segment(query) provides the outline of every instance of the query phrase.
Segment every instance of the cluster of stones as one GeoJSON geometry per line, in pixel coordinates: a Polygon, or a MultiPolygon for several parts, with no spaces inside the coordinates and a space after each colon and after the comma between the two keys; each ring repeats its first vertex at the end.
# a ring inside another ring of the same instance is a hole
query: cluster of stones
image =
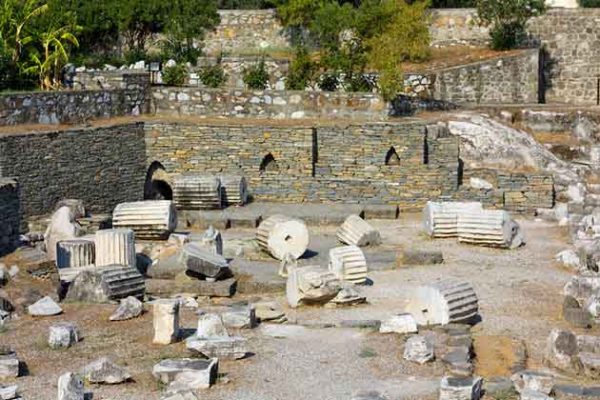
{"type": "Polygon", "coordinates": [[[484,246],[514,249],[524,244],[524,239],[520,227],[517,222],[510,218],[510,214],[501,210],[485,210],[481,204],[476,202],[444,202],[438,203],[429,201],[423,210],[423,225],[426,232],[432,238],[458,238],[459,242],[484,246]]]}

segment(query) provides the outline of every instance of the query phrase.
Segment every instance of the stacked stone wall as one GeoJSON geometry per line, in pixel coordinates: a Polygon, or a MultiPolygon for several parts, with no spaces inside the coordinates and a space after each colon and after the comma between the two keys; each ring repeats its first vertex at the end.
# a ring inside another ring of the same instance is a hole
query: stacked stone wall
{"type": "Polygon", "coordinates": [[[121,202],[142,200],[145,177],[145,165],[144,132],[142,122],[123,125],[38,133],[13,133],[0,135],[0,170],[6,176],[13,176],[19,181],[21,192],[21,210],[24,218],[51,213],[57,202],[65,198],[77,198],[82,199],[91,212],[111,212],[115,205],[121,202]]]}
{"type": "Polygon", "coordinates": [[[18,247],[19,241],[21,218],[19,195],[19,186],[16,180],[5,178],[0,178],[0,256],[11,252],[18,247]]]}
{"type": "Polygon", "coordinates": [[[36,92],[0,95],[0,126],[24,124],[52,124],[81,123],[94,118],[110,118],[127,115],[138,115],[147,111],[147,101],[149,82],[149,77],[145,74],[123,74],[122,78],[124,87],[116,89],[102,90],[36,92]]]}
{"type": "Polygon", "coordinates": [[[429,133],[426,124],[421,122],[399,124],[369,123],[343,126],[293,127],[222,126],[156,123],[146,123],[147,163],[161,162],[170,178],[182,173],[217,174],[223,173],[242,174],[248,178],[252,195],[259,201],[365,203],[398,204],[405,208],[419,208],[430,198],[448,194],[457,189],[458,153],[458,140],[453,137],[429,133]]]}

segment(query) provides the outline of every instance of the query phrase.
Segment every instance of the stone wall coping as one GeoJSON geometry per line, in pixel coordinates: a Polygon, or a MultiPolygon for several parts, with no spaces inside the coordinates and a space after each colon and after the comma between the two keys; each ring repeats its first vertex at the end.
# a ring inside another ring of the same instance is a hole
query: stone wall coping
{"type": "MultiPolygon", "coordinates": [[[[535,54],[540,52],[540,48],[530,48],[526,49],[511,50],[509,54],[502,54],[482,60],[460,65],[443,68],[438,69],[428,70],[422,73],[424,75],[434,75],[438,73],[463,69],[498,61],[508,59],[512,59],[520,57],[527,54],[535,54]]],[[[419,73],[411,73],[414,75],[419,73]]]]}
{"type": "Polygon", "coordinates": [[[93,133],[99,130],[109,130],[115,128],[123,128],[140,126],[144,124],[144,121],[134,121],[130,122],[118,122],[88,126],[67,126],[63,128],[58,127],[50,129],[44,129],[44,127],[31,126],[31,130],[23,131],[16,131],[14,127],[24,127],[21,125],[0,127],[0,140],[5,137],[22,136],[53,135],[61,134],[67,132],[72,135],[93,133]],[[3,128],[11,128],[3,132],[3,128]]]}
{"type": "Polygon", "coordinates": [[[14,188],[18,187],[18,181],[15,179],[17,178],[0,177],[0,189],[6,188],[7,187],[14,188]]]}
{"type": "Polygon", "coordinates": [[[242,9],[244,10],[222,9],[218,10],[218,13],[223,15],[273,15],[277,14],[277,10],[274,8],[270,8],[268,9],[242,9]]]}

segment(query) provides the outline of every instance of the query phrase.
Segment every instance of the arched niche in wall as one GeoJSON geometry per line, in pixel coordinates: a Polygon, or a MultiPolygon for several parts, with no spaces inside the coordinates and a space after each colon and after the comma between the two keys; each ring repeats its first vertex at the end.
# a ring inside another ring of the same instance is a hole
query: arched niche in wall
{"type": "Polygon", "coordinates": [[[264,156],[260,164],[259,169],[260,174],[264,174],[266,172],[274,172],[279,171],[279,166],[278,168],[277,162],[272,153],[268,153],[268,154],[264,156]]]}
{"type": "Polygon", "coordinates": [[[165,179],[161,179],[163,174],[166,170],[164,166],[159,161],[153,161],[150,165],[147,171],[144,188],[144,200],[172,200],[173,194],[170,184],[165,179]]]}
{"type": "Polygon", "coordinates": [[[385,165],[400,165],[400,158],[395,149],[392,145],[387,152],[385,158],[385,165]]]}

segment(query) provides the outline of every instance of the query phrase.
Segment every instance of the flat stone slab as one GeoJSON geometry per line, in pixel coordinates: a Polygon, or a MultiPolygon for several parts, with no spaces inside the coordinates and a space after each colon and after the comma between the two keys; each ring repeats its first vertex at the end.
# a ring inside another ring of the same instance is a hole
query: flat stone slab
{"type": "Polygon", "coordinates": [[[87,381],[91,383],[106,384],[117,384],[125,382],[132,378],[131,374],[123,368],[117,365],[109,359],[105,357],[103,357],[87,365],[84,369],[84,376],[87,381]]]}
{"type": "Polygon", "coordinates": [[[195,337],[191,337],[186,340],[186,349],[199,353],[210,358],[216,358],[226,360],[234,360],[244,358],[248,352],[246,339],[239,337],[224,337],[205,339],[200,339],[195,337]]]}
{"type": "Polygon", "coordinates": [[[279,276],[278,271],[279,266],[277,262],[263,261],[251,261],[239,259],[235,259],[231,262],[230,267],[234,274],[238,279],[238,292],[242,294],[259,294],[280,292],[285,291],[286,283],[286,279],[279,276]]]}
{"type": "Polygon", "coordinates": [[[152,375],[162,383],[167,384],[181,380],[185,383],[191,377],[198,388],[207,388],[214,383],[217,377],[218,369],[218,359],[199,359],[183,358],[181,359],[166,359],[161,361],[153,367],[152,375]]]}
{"type": "Polygon", "coordinates": [[[33,316],[52,316],[56,315],[61,314],[63,310],[61,308],[54,300],[47,296],[28,306],[28,313],[33,316]]]}

